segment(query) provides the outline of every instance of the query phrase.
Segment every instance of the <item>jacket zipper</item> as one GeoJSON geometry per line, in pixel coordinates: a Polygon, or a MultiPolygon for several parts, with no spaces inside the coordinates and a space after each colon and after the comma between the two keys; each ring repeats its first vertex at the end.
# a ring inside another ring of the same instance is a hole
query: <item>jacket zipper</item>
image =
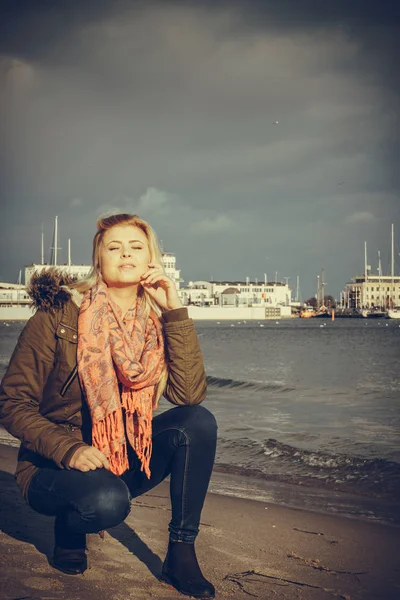
{"type": "Polygon", "coordinates": [[[63,397],[72,383],[75,378],[76,377],[78,368],[77,365],[76,365],[69,376],[67,380],[62,387],[60,391],[60,395],[63,397]]]}

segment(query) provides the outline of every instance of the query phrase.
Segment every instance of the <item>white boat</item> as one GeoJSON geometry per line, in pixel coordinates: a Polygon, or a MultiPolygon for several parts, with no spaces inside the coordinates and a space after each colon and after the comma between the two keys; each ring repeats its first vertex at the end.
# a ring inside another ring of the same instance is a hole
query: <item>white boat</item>
{"type": "Polygon", "coordinates": [[[400,307],[396,308],[390,309],[388,311],[388,317],[392,319],[400,319],[400,307]]]}
{"type": "Polygon", "coordinates": [[[28,295],[25,286],[20,284],[11,284],[0,282],[0,321],[21,321],[29,319],[34,314],[34,310],[31,306],[32,301],[28,295]]]}
{"type": "Polygon", "coordinates": [[[364,318],[373,319],[386,319],[388,315],[388,313],[381,309],[365,309],[361,311],[361,313],[364,318]]]}

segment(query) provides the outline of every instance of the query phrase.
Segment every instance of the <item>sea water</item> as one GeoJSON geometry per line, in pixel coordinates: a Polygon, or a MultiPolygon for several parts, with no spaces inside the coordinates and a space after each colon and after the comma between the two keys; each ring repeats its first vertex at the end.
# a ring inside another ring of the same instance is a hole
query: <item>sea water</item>
{"type": "MultiPolygon", "coordinates": [[[[208,382],[208,395],[204,405],[217,417],[219,432],[216,465],[210,487],[211,491],[291,506],[396,524],[400,524],[400,325],[396,320],[354,320],[295,319],[274,321],[224,321],[195,322],[205,362],[208,382]]],[[[0,370],[4,371],[24,323],[0,324],[0,370]]],[[[5,432],[0,433],[0,441],[16,444],[5,432]]],[[[159,410],[166,410],[171,406],[164,400],[159,410]]]]}

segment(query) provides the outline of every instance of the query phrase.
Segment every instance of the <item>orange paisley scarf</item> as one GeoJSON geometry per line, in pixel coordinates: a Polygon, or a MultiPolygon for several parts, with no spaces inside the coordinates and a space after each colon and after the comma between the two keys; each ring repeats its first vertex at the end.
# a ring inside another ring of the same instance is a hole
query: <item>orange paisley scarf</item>
{"type": "Polygon", "coordinates": [[[112,472],[119,476],[129,468],[127,440],[141,461],[141,469],[150,478],[150,470],[149,466],[152,448],[152,416],[156,403],[156,387],[165,364],[164,341],[162,327],[157,317],[151,315],[146,319],[144,312],[144,304],[139,297],[135,306],[129,310],[123,321],[121,309],[110,299],[107,287],[103,281],[84,294],[80,310],[78,324],[78,342],[77,359],[79,379],[89,407],[92,421],[92,445],[97,448],[107,457],[112,472]]]}

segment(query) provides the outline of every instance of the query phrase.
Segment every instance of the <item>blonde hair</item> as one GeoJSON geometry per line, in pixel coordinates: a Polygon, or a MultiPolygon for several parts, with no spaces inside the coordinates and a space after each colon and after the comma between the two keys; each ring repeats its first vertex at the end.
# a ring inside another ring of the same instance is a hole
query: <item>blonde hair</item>
{"type": "MultiPolygon", "coordinates": [[[[109,215],[100,216],[96,222],[97,231],[93,239],[92,262],[92,268],[86,277],[69,286],[81,293],[88,291],[97,284],[101,276],[100,250],[104,235],[107,231],[116,226],[133,226],[142,230],[146,237],[148,244],[150,255],[150,261],[157,263],[164,272],[164,269],[161,252],[156,234],[151,226],[145,221],[135,214],[123,213],[117,213],[109,215]]],[[[141,292],[145,310],[145,315],[149,318],[151,314],[160,320],[161,315],[161,311],[160,307],[148,293],[146,289],[142,287],[141,292]]],[[[168,376],[168,369],[166,365],[162,372],[156,390],[156,404],[166,387],[168,376]]]]}

